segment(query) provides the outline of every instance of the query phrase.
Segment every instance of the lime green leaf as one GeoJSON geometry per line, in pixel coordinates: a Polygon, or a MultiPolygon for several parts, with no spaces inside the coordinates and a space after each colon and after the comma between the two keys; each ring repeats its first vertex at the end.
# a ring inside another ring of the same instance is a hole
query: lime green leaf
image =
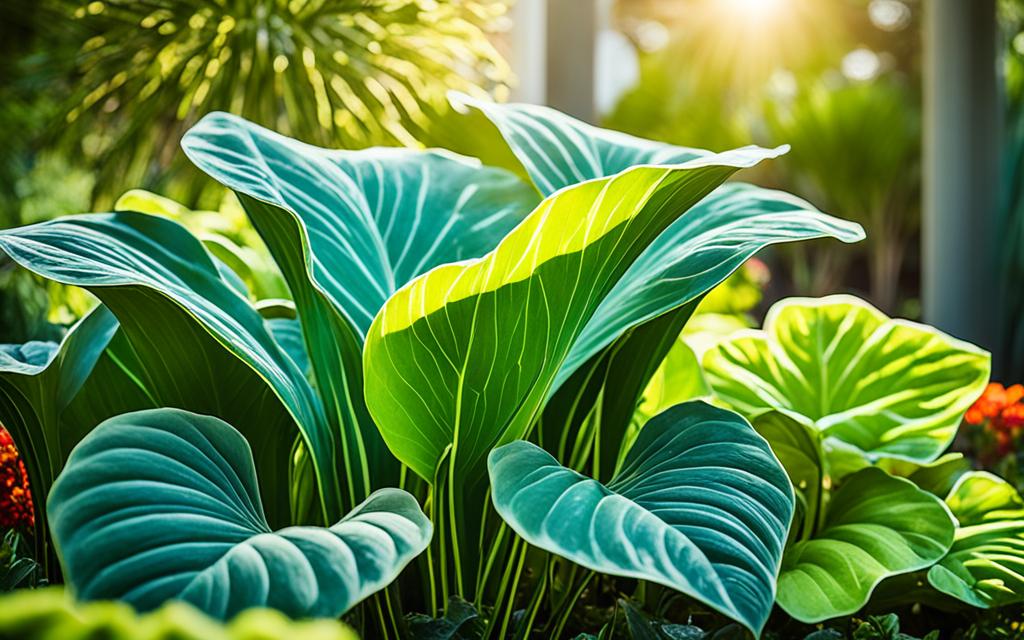
{"type": "Polygon", "coordinates": [[[876,468],[870,467],[848,476],[831,498],[823,524],[812,539],[800,541],[786,550],[778,583],[778,603],[788,614],[804,622],[816,622],[856,612],[865,604],[874,588],[887,577],[917,570],[930,566],[944,555],[953,541],[954,523],[940,500],[904,479],[893,477],[876,468]]]}
{"type": "Polygon", "coordinates": [[[818,524],[823,498],[823,485],[826,467],[820,436],[813,428],[781,412],[773,411],[758,416],[752,423],[755,430],[768,441],[773,451],[785,469],[795,490],[797,505],[793,529],[790,536],[805,539],[811,536],[818,524]]]}
{"type": "Polygon", "coordinates": [[[534,207],[538,197],[528,186],[507,171],[482,167],[478,161],[441,151],[381,148],[352,151],[327,150],[298,142],[226,113],[209,114],[188,132],[182,143],[187,156],[201,169],[237,193],[242,204],[281,269],[296,302],[313,371],[333,430],[339,433],[347,504],[354,504],[374,488],[399,482],[399,465],[384,444],[365,407],[362,374],[362,347],[367,329],[378,310],[397,288],[439,264],[477,257],[487,252],[534,207]]]}
{"type": "MultiPolygon", "coordinates": [[[[264,483],[286,478],[288,454],[297,424],[314,458],[325,513],[341,515],[339,470],[333,457],[335,443],[322,408],[303,372],[276,343],[259,313],[230,285],[202,245],[177,223],[163,217],[127,212],[63,217],[57,220],[0,232],[0,248],[25,268],[62,283],[85,287],[97,295],[118,319],[127,339],[127,354],[138,368],[135,381],[158,406],[178,407],[218,416],[239,425],[253,444],[264,483]]],[[[110,390],[98,386],[93,396],[111,396],[110,390]]],[[[270,487],[267,495],[281,496],[270,487]]]]}
{"type": "Polygon", "coordinates": [[[93,638],[108,640],[227,640],[287,640],[298,638],[309,640],[358,640],[355,631],[340,622],[325,619],[301,621],[293,621],[280,613],[269,609],[250,609],[225,624],[206,616],[185,602],[171,602],[157,610],[140,615],[123,603],[109,602],[77,602],[59,586],[31,590],[20,590],[0,598],[0,638],[24,640],[63,640],[93,638]]]}
{"type": "Polygon", "coordinates": [[[737,169],[777,153],[765,150],[739,150],[670,167],[637,167],[615,176],[582,183],[553,194],[482,259],[440,267],[409,283],[392,296],[376,318],[368,336],[364,354],[367,404],[392,452],[420,476],[429,480],[449,444],[453,467],[475,470],[492,447],[524,435],[552,390],[560,369],[600,306],[636,258],[670,224],[737,169]]]}
{"type": "Polygon", "coordinates": [[[775,580],[793,509],[793,497],[788,479],[767,445],[740,416],[698,401],[679,405],[655,417],[641,430],[620,471],[606,486],[558,464],[552,456],[533,444],[519,440],[492,451],[489,461],[493,503],[505,521],[528,542],[599,572],[648,580],[677,589],[740,622],[756,634],[762,627],[773,605],[775,580]]]}
{"type": "Polygon", "coordinates": [[[927,326],[902,320],[893,320],[857,298],[841,295],[815,299],[788,299],[775,304],[767,315],[764,330],[736,334],[705,354],[702,362],[715,395],[749,418],[772,409],[782,409],[804,416],[828,437],[854,448],[870,460],[891,457],[920,462],[933,461],[951,442],[963,414],[989,381],[990,354],[927,326]]]}
{"type": "Polygon", "coordinates": [[[959,524],[954,543],[948,554],[928,572],[928,582],[940,591],[977,607],[990,608],[1024,601],[1024,501],[1013,486],[1000,478],[984,472],[971,472],[962,476],[946,498],[946,502],[959,524]]]}
{"type": "Polygon", "coordinates": [[[121,415],[104,422],[77,446],[52,490],[48,507],[53,535],[68,580],[80,599],[119,599],[144,612],[173,599],[189,602],[208,614],[225,620],[250,607],[272,607],[294,617],[336,617],[359,601],[390,583],[410,560],[424,550],[431,536],[431,525],[412,496],[395,488],[378,491],[331,528],[292,527],[272,532],[264,519],[250,449],[243,436],[221,420],[172,409],[157,409],[121,415]]]}
{"type": "MultiPolygon", "coordinates": [[[[579,338],[559,375],[556,389],[579,367],[629,329],[693,301],[722,281],[756,251],[771,244],[831,236],[849,243],[864,238],[860,226],[822,214],[807,202],[785,193],[737,183],[721,186],[672,223],[630,268],[603,302],[579,338]]],[[[714,157],[710,151],[668,145],[594,127],[547,107],[523,104],[497,104],[457,94],[451,98],[456,105],[477,109],[489,118],[541,193],[548,196],[559,190],[584,181],[610,176],[637,165],[669,165],[714,157]]],[[[755,147],[745,147],[734,152],[751,152],[755,147]]]]}

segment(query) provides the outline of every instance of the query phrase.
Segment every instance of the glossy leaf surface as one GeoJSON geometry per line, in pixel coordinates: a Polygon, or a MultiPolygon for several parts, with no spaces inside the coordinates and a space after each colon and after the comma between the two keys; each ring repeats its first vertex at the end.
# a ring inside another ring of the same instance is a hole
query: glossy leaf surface
{"type": "Polygon", "coordinates": [[[493,501],[499,513],[519,535],[532,544],[599,572],[650,580],[678,590],[739,621],[757,634],[765,622],[774,600],[775,580],[793,508],[793,494],[787,477],[765,441],[739,415],[697,401],[678,405],[656,416],[642,428],[619,473],[606,485],[560,465],[551,455],[534,445],[520,440],[494,450],[489,459],[493,501]]]}
{"type": "Polygon", "coordinates": [[[1002,479],[985,472],[971,472],[962,476],[945,500],[959,524],[954,544],[947,555],[928,572],[928,582],[940,591],[977,607],[990,608],[1024,601],[1024,501],[1013,486],[1002,479]]]}
{"type": "Polygon", "coordinates": [[[81,599],[120,599],[140,610],[150,610],[169,600],[184,600],[215,617],[226,619],[250,607],[271,607],[294,617],[335,617],[393,580],[404,566],[428,545],[432,527],[411,495],[396,489],[378,491],[331,528],[290,527],[272,533],[264,517],[249,445],[239,432],[216,418],[170,409],[158,409],[120,415],[101,424],[76,448],[51,493],[48,507],[51,527],[67,578],[81,599]]]}
{"type": "Polygon", "coordinates": [[[795,619],[811,623],[853,613],[863,607],[873,590],[884,578],[928,567],[942,557],[952,544],[954,526],[949,513],[935,496],[919,489],[909,481],[893,477],[871,466],[845,478],[842,485],[831,497],[823,524],[811,539],[798,542],[786,550],[778,583],[778,604],[795,619]]]}
{"type": "Polygon", "coordinates": [[[839,295],[816,299],[793,298],[776,303],[767,315],[763,331],[739,332],[704,354],[702,363],[716,395],[748,418],[773,409],[796,413],[813,423],[825,436],[855,448],[870,460],[891,457],[920,462],[932,461],[949,446],[963,414],[988,382],[990,354],[927,326],[903,320],[891,320],[865,302],[851,296],[839,295]]]}
{"type": "Polygon", "coordinates": [[[584,328],[636,258],[670,224],[738,168],[776,154],[765,150],[741,150],[669,167],[635,167],[616,176],[582,183],[547,198],[528,218],[482,259],[437,268],[401,288],[387,303],[371,326],[364,355],[367,404],[392,452],[423,478],[432,478],[438,461],[450,443],[453,463],[463,469],[475,469],[493,446],[522,437],[546,400],[566,359],[584,332],[584,328]]]}

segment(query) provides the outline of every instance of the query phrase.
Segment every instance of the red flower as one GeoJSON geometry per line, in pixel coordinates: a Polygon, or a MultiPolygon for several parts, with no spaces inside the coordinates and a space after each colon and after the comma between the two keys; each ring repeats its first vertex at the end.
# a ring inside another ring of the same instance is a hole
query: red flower
{"type": "Polygon", "coordinates": [[[0,426],[0,529],[28,529],[34,527],[34,510],[27,472],[10,435],[4,427],[0,426]]]}

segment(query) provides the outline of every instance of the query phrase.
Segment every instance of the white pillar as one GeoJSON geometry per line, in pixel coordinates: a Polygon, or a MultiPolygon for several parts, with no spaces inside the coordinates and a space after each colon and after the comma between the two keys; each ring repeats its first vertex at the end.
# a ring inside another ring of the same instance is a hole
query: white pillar
{"type": "Polygon", "coordinates": [[[517,0],[511,10],[512,27],[510,33],[510,46],[509,61],[518,81],[511,94],[512,101],[539,104],[544,104],[546,100],[547,56],[547,0],[517,0]]]}
{"type": "Polygon", "coordinates": [[[995,0],[928,0],[924,5],[924,61],[923,218],[922,222],[923,258],[922,283],[924,319],[944,331],[996,351],[997,295],[996,229],[999,176],[1000,123],[1002,112],[997,80],[997,49],[995,0]]]}
{"type": "Polygon", "coordinates": [[[594,0],[547,0],[547,57],[546,104],[592,124],[596,120],[595,99],[595,58],[596,34],[599,22],[598,3],[594,0]]]}

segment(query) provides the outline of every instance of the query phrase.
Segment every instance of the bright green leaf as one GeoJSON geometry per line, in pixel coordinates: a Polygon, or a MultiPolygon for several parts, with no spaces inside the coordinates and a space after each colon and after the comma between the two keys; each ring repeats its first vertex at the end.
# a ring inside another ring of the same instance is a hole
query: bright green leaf
{"type": "Polygon", "coordinates": [[[785,469],[795,490],[797,505],[792,536],[798,536],[797,539],[810,537],[818,524],[824,498],[823,484],[826,471],[826,466],[820,436],[814,429],[783,413],[774,411],[759,415],[752,423],[755,430],[768,441],[773,451],[785,469]]]}
{"type": "Polygon", "coordinates": [[[526,541],[596,571],[648,580],[672,587],[743,623],[749,629],[759,633],[772,607],[777,572],[793,508],[793,496],[789,481],[765,441],[738,415],[698,401],[679,405],[657,416],[644,426],[618,474],[606,486],[560,465],[548,452],[522,440],[498,448],[488,458],[494,505],[506,522],[526,541]]]}
{"type": "Polygon", "coordinates": [[[945,500],[959,523],[954,543],[948,554],[928,572],[928,582],[940,591],[977,607],[990,608],[1024,601],[1024,501],[1013,486],[1000,478],[984,472],[973,472],[962,475],[945,500]]]}
{"type": "Polygon", "coordinates": [[[789,614],[800,621],[812,623],[856,612],[866,603],[872,591],[884,578],[928,567],[944,555],[952,543],[954,527],[952,519],[940,500],[904,479],[893,477],[874,467],[869,467],[847,477],[831,497],[822,526],[811,539],[798,542],[786,550],[778,583],[778,604],[789,614]]]}
{"type": "Polygon", "coordinates": [[[272,607],[294,617],[335,617],[392,581],[406,564],[427,547],[432,527],[412,496],[395,488],[378,491],[331,528],[290,527],[273,533],[264,519],[250,449],[243,435],[219,419],[172,409],[157,409],[121,415],[100,425],[76,447],[51,493],[48,507],[53,535],[68,580],[80,599],[117,599],[145,612],[173,599],[189,602],[208,614],[225,620],[250,607],[272,607]]]}
{"type": "MultiPolygon", "coordinates": [[[[672,223],[643,253],[619,280],[586,325],[560,369],[551,390],[552,399],[542,421],[544,446],[566,461],[575,444],[566,436],[588,437],[582,421],[591,416],[600,429],[601,452],[591,462],[595,477],[606,479],[614,469],[619,450],[645,386],[665,356],[696,303],[754,253],[769,244],[832,236],[849,243],[864,237],[860,227],[822,214],[808,203],[785,193],[734,183],[717,188],[672,223]]],[[[454,102],[492,120],[496,142],[503,141],[518,160],[512,169],[527,175],[542,194],[549,195],[582,181],[603,178],[637,165],[666,165],[714,156],[709,151],[666,145],[594,127],[554,110],[536,105],[497,104],[455,95],[454,102]]]]}
{"type": "MultiPolygon", "coordinates": [[[[589,322],[559,374],[555,389],[583,364],[627,330],[695,300],[722,281],[752,255],[769,244],[832,236],[848,243],[864,238],[860,226],[824,215],[808,203],[789,194],[733,182],[715,190],[672,223],[629,269],[589,322]]],[[[711,161],[715,154],[705,150],[667,145],[592,126],[547,107],[525,104],[497,104],[455,94],[453,103],[479,110],[489,118],[537,188],[545,197],[580,182],[611,176],[638,165],[672,165],[678,163],[711,161]]],[[[751,153],[755,147],[743,147],[733,153],[751,153]]]]}
{"type": "Polygon", "coordinates": [[[699,159],[689,164],[661,167],[636,167],[613,177],[585,182],[552,195],[482,259],[436,268],[402,288],[390,298],[371,326],[365,349],[366,395],[368,406],[392,452],[424,479],[433,478],[436,466],[450,443],[452,467],[475,470],[493,446],[522,437],[537,416],[567,358],[605,298],[640,254],[663,230],[736,170],[778,152],[746,149],[699,159]]]}
{"type": "Polygon", "coordinates": [[[989,378],[990,355],[970,344],[952,338],[931,327],[903,320],[893,320],[853,296],[840,295],[816,299],[789,298],[774,305],[767,315],[763,331],[740,332],[707,352],[702,361],[710,384],[720,399],[750,418],[774,408],[796,413],[812,421],[825,436],[855,448],[870,460],[891,457],[921,462],[932,461],[948,447],[967,408],[983,390],[989,378]]]}

